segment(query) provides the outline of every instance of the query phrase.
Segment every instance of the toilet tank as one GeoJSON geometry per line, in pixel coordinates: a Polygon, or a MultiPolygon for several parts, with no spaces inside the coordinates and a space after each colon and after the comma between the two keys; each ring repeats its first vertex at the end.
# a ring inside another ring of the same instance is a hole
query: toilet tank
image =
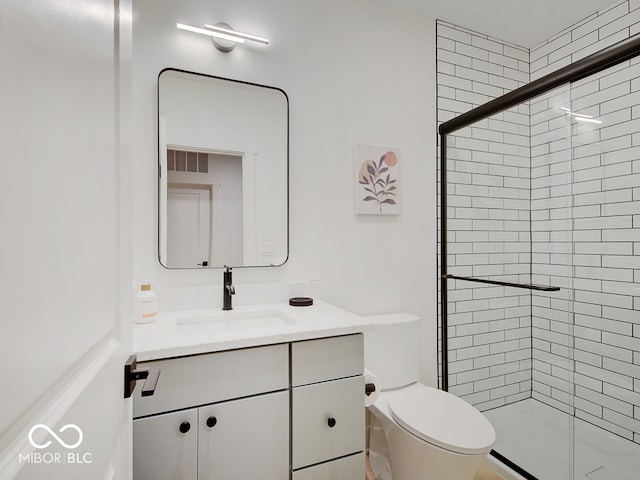
{"type": "Polygon", "coordinates": [[[365,368],[377,376],[382,390],[387,390],[402,387],[418,381],[419,377],[420,318],[407,313],[398,313],[366,317],[372,324],[372,328],[364,333],[365,368]]]}

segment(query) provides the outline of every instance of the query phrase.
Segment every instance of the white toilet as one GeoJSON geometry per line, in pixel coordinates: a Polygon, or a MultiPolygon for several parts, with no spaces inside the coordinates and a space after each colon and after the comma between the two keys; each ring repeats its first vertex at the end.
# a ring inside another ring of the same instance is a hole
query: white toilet
{"type": "Polygon", "coordinates": [[[381,392],[375,402],[371,405],[369,458],[371,467],[378,480],[473,480],[475,474],[495,441],[495,431],[483,414],[463,400],[447,392],[417,383],[419,375],[419,346],[420,328],[419,317],[403,313],[369,317],[374,327],[365,333],[365,368],[377,377],[381,392]]]}

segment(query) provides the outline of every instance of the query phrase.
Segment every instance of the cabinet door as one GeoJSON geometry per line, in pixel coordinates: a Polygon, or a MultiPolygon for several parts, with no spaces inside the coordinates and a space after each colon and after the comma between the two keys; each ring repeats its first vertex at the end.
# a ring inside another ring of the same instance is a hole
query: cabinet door
{"type": "Polygon", "coordinates": [[[177,412],[133,420],[133,480],[197,480],[197,440],[198,435],[197,426],[197,409],[190,409],[177,412]]]}
{"type": "Polygon", "coordinates": [[[201,407],[199,413],[198,480],[281,480],[289,478],[289,398],[288,391],[282,391],[201,407]]]}
{"type": "Polygon", "coordinates": [[[365,434],[364,379],[360,376],[294,388],[292,394],[292,468],[296,469],[365,450],[365,434]]]}

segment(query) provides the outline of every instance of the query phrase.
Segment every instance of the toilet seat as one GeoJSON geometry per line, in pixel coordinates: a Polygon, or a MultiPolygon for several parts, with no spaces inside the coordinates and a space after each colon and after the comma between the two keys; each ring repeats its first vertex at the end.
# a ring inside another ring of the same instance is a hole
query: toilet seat
{"type": "Polygon", "coordinates": [[[471,454],[488,453],[495,440],[495,432],[489,421],[475,408],[463,400],[445,391],[421,385],[421,388],[408,389],[395,395],[389,399],[389,410],[394,420],[406,430],[424,441],[453,452],[464,454],[471,454]]]}

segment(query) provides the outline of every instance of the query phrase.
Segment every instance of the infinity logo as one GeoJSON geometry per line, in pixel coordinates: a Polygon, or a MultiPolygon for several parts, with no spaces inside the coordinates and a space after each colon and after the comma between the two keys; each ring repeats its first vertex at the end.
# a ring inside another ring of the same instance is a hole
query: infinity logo
{"type": "Polygon", "coordinates": [[[42,424],[36,424],[30,429],[28,437],[32,446],[38,449],[43,449],[49,446],[53,442],[49,440],[45,443],[41,445],[36,443],[33,438],[34,432],[38,429],[43,429],[49,433],[62,446],[67,449],[73,449],[79,446],[82,442],[83,438],[83,434],[80,428],[73,424],[68,424],[62,427],[59,431],[59,434],[69,429],[77,430],[78,436],[78,441],[74,444],[67,444],[53,431],[46,425],[42,424]]]}

